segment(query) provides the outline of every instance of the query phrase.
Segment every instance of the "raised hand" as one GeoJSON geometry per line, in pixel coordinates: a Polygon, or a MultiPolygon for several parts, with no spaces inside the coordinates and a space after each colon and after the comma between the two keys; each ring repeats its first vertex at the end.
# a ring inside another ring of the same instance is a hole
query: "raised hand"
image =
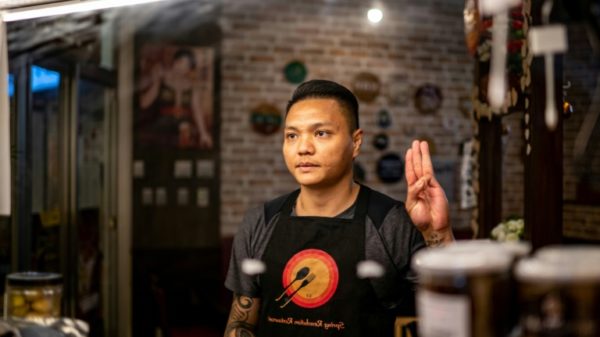
{"type": "Polygon", "coordinates": [[[429,149],[427,142],[415,140],[412,144],[411,148],[407,150],[405,158],[405,173],[407,184],[407,196],[405,204],[408,214],[415,225],[424,236],[426,241],[429,246],[439,245],[454,240],[451,227],[449,221],[449,208],[447,199],[444,191],[438,182],[435,177],[429,149]]]}

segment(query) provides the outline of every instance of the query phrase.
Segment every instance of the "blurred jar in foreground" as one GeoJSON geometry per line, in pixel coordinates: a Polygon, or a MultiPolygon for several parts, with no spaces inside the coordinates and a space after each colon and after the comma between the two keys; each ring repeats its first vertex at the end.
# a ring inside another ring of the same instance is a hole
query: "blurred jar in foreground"
{"type": "Polygon", "coordinates": [[[61,314],[62,284],[62,275],[54,273],[24,272],[9,274],[6,278],[6,290],[4,300],[4,319],[12,318],[34,320],[41,318],[59,318],[61,314]]]}
{"type": "Polygon", "coordinates": [[[514,256],[506,249],[495,243],[479,242],[433,249],[422,250],[415,255],[412,261],[413,267],[419,277],[419,287],[417,293],[417,304],[419,336],[424,337],[442,336],[455,337],[504,337],[511,331],[511,318],[509,314],[511,301],[510,271],[514,256]]]}
{"type": "Polygon", "coordinates": [[[600,336],[600,247],[566,246],[554,246],[540,249],[532,258],[521,260],[517,265],[515,275],[518,282],[520,303],[520,318],[523,337],[595,337],[600,336]]]}

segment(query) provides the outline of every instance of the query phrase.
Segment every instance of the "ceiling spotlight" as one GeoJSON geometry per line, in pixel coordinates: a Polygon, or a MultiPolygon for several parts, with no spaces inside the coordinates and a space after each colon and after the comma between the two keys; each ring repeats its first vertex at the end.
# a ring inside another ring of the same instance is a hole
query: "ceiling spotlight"
{"type": "Polygon", "coordinates": [[[378,23],[382,20],[383,16],[383,11],[377,8],[373,8],[369,10],[367,14],[368,20],[372,23],[378,23]]]}

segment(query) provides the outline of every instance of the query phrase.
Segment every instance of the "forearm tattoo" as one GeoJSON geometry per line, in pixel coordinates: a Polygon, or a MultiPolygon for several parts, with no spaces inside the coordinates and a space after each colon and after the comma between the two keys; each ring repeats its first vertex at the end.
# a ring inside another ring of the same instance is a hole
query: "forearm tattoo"
{"type": "Polygon", "coordinates": [[[435,232],[433,232],[426,235],[425,236],[426,245],[429,247],[437,247],[441,246],[443,242],[442,238],[440,234],[435,232]]]}
{"type": "Polygon", "coordinates": [[[256,310],[255,300],[249,297],[235,294],[228,322],[225,331],[225,337],[254,337],[255,324],[251,321],[256,321],[256,313],[252,312],[256,310]]]}

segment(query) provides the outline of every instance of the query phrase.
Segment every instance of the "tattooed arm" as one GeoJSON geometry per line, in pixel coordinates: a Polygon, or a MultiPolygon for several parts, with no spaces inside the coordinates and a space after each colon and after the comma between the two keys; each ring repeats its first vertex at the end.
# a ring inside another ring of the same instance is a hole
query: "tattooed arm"
{"type": "Polygon", "coordinates": [[[260,304],[260,298],[253,298],[242,295],[234,294],[234,297],[231,309],[224,336],[227,337],[255,337],[255,330],[258,320],[260,304]]]}

